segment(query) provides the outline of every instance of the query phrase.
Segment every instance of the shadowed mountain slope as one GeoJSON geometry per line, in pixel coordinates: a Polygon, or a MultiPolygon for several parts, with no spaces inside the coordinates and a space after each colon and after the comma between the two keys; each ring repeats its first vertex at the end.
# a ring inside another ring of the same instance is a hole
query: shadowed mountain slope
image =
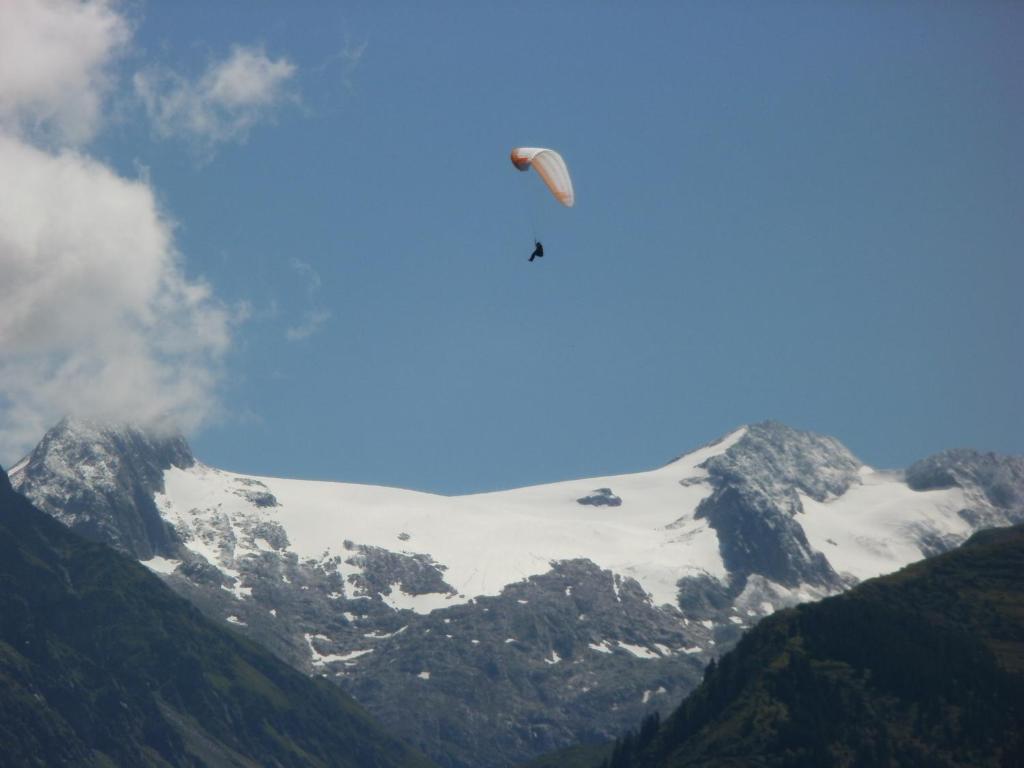
{"type": "Polygon", "coordinates": [[[895,574],[868,581],[845,594],[774,614],[749,632],[732,651],[707,669],[703,683],[656,731],[634,732],[618,741],[611,756],[602,765],[612,768],[687,768],[699,766],[1024,766],[1024,525],[980,532],[959,549],[910,566],[895,574]]]}
{"type": "Polygon", "coordinates": [[[144,567],[104,546],[84,540],[35,508],[12,490],[6,474],[0,469],[0,752],[3,765],[92,766],[341,766],[355,768],[428,768],[430,763],[393,738],[335,685],[303,676],[251,642],[213,624],[144,567]]]}

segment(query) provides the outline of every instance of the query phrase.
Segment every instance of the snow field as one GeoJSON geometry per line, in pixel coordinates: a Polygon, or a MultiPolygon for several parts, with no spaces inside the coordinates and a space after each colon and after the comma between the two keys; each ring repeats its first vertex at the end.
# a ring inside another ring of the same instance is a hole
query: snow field
{"type": "MultiPolygon", "coordinates": [[[[187,546],[228,572],[223,538],[231,538],[234,558],[268,548],[267,540],[245,534],[259,521],[275,521],[286,530],[290,547],[301,559],[322,562],[340,555],[339,571],[344,578],[360,570],[344,561],[352,555],[343,542],[428,555],[447,568],[443,577],[459,594],[406,595],[395,585],[383,599],[394,608],[426,613],[485,595],[498,595],[506,585],[549,571],[552,561],[585,558],[618,574],[636,579],[657,604],[675,604],[677,581],[684,576],[703,572],[722,579],[726,575],[714,530],[692,516],[698,504],[712,490],[698,464],[731,446],[745,431],[738,430],[714,446],[703,448],[651,472],[578,480],[484,494],[450,497],[378,486],[243,476],[197,464],[186,470],[172,468],[165,473],[165,493],[156,500],[166,519],[193,534],[187,546]],[[581,505],[575,500],[607,486],[624,501],[620,507],[581,505]],[[278,507],[256,507],[237,491],[261,483],[278,500],[278,507]]],[[[233,590],[240,599],[244,588],[237,584],[233,590]]]]}
{"type": "Polygon", "coordinates": [[[962,488],[918,492],[907,487],[901,472],[876,471],[866,467],[860,472],[862,484],[853,486],[842,496],[821,503],[801,495],[804,514],[796,516],[811,546],[824,554],[837,572],[849,574],[861,580],[892,572],[907,564],[925,558],[918,542],[923,532],[963,540],[972,533],[970,526],[956,513],[967,505],[962,488]]]}

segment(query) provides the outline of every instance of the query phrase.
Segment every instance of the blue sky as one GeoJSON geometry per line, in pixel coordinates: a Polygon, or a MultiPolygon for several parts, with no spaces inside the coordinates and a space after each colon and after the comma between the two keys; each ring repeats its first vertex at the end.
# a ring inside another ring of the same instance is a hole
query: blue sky
{"type": "Polygon", "coordinates": [[[838,437],[869,464],[896,467],[954,445],[1024,454],[1021,348],[1024,222],[1024,6],[1010,2],[778,3],[303,3],[135,3],[121,10],[132,23],[131,40],[113,66],[120,85],[108,99],[107,121],[86,150],[125,178],[145,178],[169,219],[184,274],[208,284],[216,301],[244,310],[219,358],[218,411],[191,435],[195,453],[207,463],[244,472],[365,482],[458,493],[650,468],[744,423],[769,418],[838,437]],[[131,88],[132,72],[159,70],[193,83],[237,46],[249,46],[289,69],[276,100],[244,129],[216,140],[154,127],[131,88]],[[535,175],[516,173],[507,155],[515,145],[556,147],[573,174],[578,204],[570,211],[550,200],[535,175]],[[527,264],[535,231],[547,246],[544,260],[527,264]]]}

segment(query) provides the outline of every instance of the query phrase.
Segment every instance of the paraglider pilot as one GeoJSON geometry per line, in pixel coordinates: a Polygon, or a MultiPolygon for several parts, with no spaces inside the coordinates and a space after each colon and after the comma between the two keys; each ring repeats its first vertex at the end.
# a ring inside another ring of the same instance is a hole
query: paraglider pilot
{"type": "Polygon", "coordinates": [[[533,262],[536,257],[544,257],[544,250],[543,246],[539,241],[535,241],[535,248],[529,259],[530,262],[533,262]]]}

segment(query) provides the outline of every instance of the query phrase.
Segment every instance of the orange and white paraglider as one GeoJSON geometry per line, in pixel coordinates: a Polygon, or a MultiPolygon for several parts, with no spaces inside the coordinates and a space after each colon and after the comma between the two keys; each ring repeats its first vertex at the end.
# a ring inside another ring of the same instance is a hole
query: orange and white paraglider
{"type": "Polygon", "coordinates": [[[573,207],[575,201],[573,185],[568,169],[561,155],[552,149],[543,148],[519,147],[511,150],[511,161],[517,169],[524,172],[532,169],[536,171],[556,199],[566,207],[573,207]]]}
{"type": "MultiPolygon", "coordinates": [[[[575,200],[573,185],[566,163],[560,154],[552,149],[531,147],[516,147],[511,152],[511,161],[518,170],[525,172],[531,169],[535,170],[556,200],[566,207],[573,207],[575,200]]],[[[531,263],[536,258],[544,256],[544,247],[534,234],[535,249],[528,259],[531,263]]]]}

